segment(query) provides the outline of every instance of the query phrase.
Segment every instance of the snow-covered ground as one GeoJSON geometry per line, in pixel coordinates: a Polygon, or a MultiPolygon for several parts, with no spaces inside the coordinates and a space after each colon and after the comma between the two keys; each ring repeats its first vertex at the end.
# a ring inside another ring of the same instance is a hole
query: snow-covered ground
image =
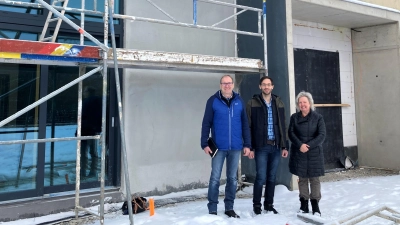
{"type": "MultiPolygon", "coordinates": [[[[298,191],[288,191],[286,187],[280,185],[276,187],[275,201],[274,205],[280,214],[275,215],[270,213],[255,216],[252,211],[251,187],[245,188],[242,194],[247,194],[248,198],[236,198],[234,209],[241,217],[240,219],[228,218],[224,213],[223,197],[220,197],[220,201],[217,216],[208,214],[207,205],[207,200],[181,203],[155,209],[155,215],[150,217],[148,211],[134,215],[134,225],[141,225],[149,224],[154,225],[166,225],[170,224],[183,225],[201,225],[205,224],[222,225],[257,225],[261,224],[276,225],[295,225],[306,224],[298,219],[296,214],[299,207],[298,191]]],[[[323,219],[330,221],[334,221],[348,214],[353,214],[362,210],[367,210],[376,208],[385,205],[397,211],[400,211],[400,175],[393,176],[366,178],[322,183],[322,199],[320,202],[320,207],[323,219]]],[[[28,225],[37,224],[62,218],[74,215],[72,212],[69,212],[10,222],[0,223],[6,225],[28,225]]],[[[129,216],[123,215],[119,209],[118,211],[106,214],[105,219],[105,225],[129,225],[129,216]]],[[[169,198],[196,195],[205,195],[208,189],[197,189],[195,190],[169,194],[164,196],[152,196],[155,200],[169,198]]],[[[395,224],[391,221],[376,217],[373,217],[357,224],[359,225],[366,225],[395,224]]],[[[120,208],[122,203],[116,204],[107,204],[104,211],[113,211],[112,209],[120,208]]],[[[99,220],[95,220],[93,224],[98,225],[100,224],[99,220]]],[[[88,209],[95,211],[98,207],[93,207],[88,209]]],[[[224,187],[220,186],[220,191],[223,191],[224,187]]]]}

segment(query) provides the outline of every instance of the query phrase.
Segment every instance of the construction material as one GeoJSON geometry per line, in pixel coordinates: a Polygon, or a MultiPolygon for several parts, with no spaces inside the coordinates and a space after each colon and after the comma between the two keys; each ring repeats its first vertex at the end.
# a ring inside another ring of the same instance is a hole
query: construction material
{"type": "Polygon", "coordinates": [[[348,104],[314,104],[315,107],[350,107],[350,105],[348,104]]]}
{"type": "Polygon", "coordinates": [[[364,209],[348,215],[346,215],[336,220],[329,221],[320,217],[309,214],[300,214],[302,213],[296,214],[298,218],[305,222],[317,225],[354,225],[371,217],[375,216],[398,223],[400,223],[400,217],[397,217],[400,213],[386,206],[382,206],[369,210],[364,209]],[[385,211],[390,213],[382,213],[385,211]]]}
{"type": "Polygon", "coordinates": [[[152,198],[150,198],[149,201],[149,206],[150,216],[153,216],[155,213],[154,199],[152,198]]]}

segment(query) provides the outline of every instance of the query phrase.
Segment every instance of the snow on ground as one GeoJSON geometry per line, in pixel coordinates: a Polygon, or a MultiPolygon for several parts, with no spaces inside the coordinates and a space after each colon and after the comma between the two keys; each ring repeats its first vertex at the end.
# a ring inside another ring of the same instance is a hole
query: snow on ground
{"type": "MultiPolygon", "coordinates": [[[[247,194],[248,198],[236,198],[234,209],[241,217],[240,219],[228,218],[224,213],[223,197],[220,197],[220,201],[217,216],[208,214],[207,205],[207,201],[203,200],[181,203],[155,209],[155,216],[150,217],[148,212],[141,213],[134,216],[134,225],[166,225],[170,224],[183,225],[253,225],[259,224],[278,225],[300,225],[305,223],[297,218],[296,213],[299,207],[298,191],[288,191],[286,187],[279,185],[276,187],[275,202],[274,204],[279,214],[275,215],[270,213],[257,216],[253,215],[252,208],[252,198],[251,200],[252,187],[245,188],[241,194],[247,194]]],[[[364,178],[322,183],[322,199],[319,203],[323,218],[329,221],[334,221],[347,214],[352,214],[361,210],[368,210],[385,205],[397,211],[400,211],[400,175],[395,176],[364,178]]],[[[10,222],[0,223],[6,225],[28,225],[37,224],[73,215],[74,214],[70,212],[41,217],[10,222]]],[[[119,209],[117,212],[112,212],[105,215],[105,225],[129,225],[129,216],[123,215],[119,209]]],[[[207,189],[197,189],[195,190],[169,194],[164,196],[153,196],[155,200],[175,197],[179,197],[191,195],[203,195],[207,193],[207,189]]],[[[379,218],[374,217],[358,224],[366,225],[393,224],[393,222],[379,218]]],[[[105,211],[121,207],[122,203],[116,204],[107,204],[105,211]]],[[[92,224],[99,225],[100,221],[96,220],[92,224]]],[[[97,210],[97,207],[93,207],[89,210],[97,210]]],[[[224,188],[222,185],[220,189],[222,192],[224,188]]]]}

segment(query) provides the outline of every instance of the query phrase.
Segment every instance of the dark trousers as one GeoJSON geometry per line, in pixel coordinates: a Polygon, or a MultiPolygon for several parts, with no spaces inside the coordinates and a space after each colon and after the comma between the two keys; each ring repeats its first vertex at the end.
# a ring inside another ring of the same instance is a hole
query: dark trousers
{"type": "Polygon", "coordinates": [[[274,193],[275,189],[275,183],[277,170],[280,160],[280,151],[277,146],[267,145],[266,147],[255,150],[256,174],[256,178],[253,189],[253,206],[261,207],[261,201],[262,195],[263,185],[265,185],[264,199],[264,207],[270,204],[273,204],[274,193]]]}
{"type": "Polygon", "coordinates": [[[83,177],[87,176],[86,173],[87,168],[89,159],[88,158],[88,152],[90,155],[91,159],[89,176],[95,176],[97,171],[98,163],[98,156],[96,146],[96,140],[82,140],[81,143],[81,165],[80,176],[83,177]]]}

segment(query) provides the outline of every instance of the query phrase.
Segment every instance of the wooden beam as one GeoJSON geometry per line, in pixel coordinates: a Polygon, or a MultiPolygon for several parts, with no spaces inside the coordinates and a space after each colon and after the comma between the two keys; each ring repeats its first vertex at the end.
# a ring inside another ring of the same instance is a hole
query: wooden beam
{"type": "Polygon", "coordinates": [[[314,104],[315,107],[350,107],[350,104],[314,104]]]}

